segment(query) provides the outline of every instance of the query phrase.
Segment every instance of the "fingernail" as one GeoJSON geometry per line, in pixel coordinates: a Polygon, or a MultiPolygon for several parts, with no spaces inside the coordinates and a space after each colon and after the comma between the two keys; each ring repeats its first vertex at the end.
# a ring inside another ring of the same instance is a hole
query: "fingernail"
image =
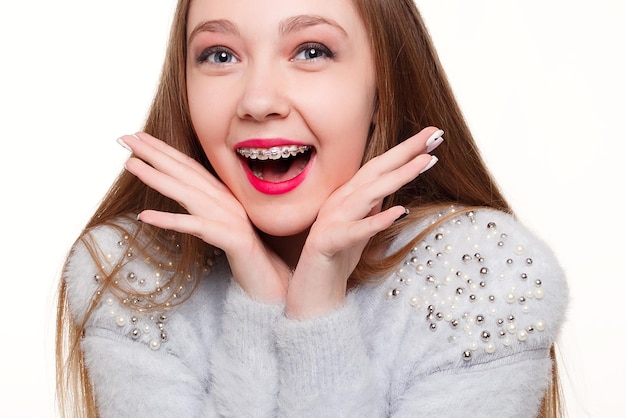
{"type": "Polygon", "coordinates": [[[117,139],[117,143],[121,145],[124,148],[130,152],[132,152],[132,150],[124,141],[121,137],[117,139]]]}
{"type": "Polygon", "coordinates": [[[444,139],[443,138],[444,131],[442,130],[438,130],[432,134],[426,142],[426,152],[429,153],[433,151],[435,149],[442,143],[444,139]]]}
{"type": "Polygon", "coordinates": [[[419,174],[421,174],[425,172],[431,168],[438,162],[438,158],[435,156],[431,156],[431,160],[427,166],[423,169],[421,170],[419,174]]]}
{"type": "Polygon", "coordinates": [[[136,218],[136,220],[141,222],[140,215],[141,217],[141,213],[137,213],[136,218]]]}
{"type": "Polygon", "coordinates": [[[408,208],[405,208],[405,212],[398,217],[394,222],[397,222],[407,217],[410,212],[408,208]]]}

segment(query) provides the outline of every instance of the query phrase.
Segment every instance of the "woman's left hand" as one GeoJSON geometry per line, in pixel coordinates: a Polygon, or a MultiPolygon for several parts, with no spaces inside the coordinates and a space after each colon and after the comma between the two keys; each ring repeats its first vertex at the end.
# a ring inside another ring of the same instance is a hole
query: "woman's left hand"
{"type": "Polygon", "coordinates": [[[383,199],[396,191],[436,163],[437,158],[426,153],[434,148],[430,144],[439,145],[443,132],[431,127],[427,128],[381,155],[369,161],[346,183],[329,196],[322,206],[315,222],[312,226],[288,289],[286,303],[286,312],[289,317],[301,318],[318,316],[336,308],[344,303],[347,287],[347,280],[359,261],[366,245],[370,238],[392,225],[406,210],[398,205],[381,212],[383,199]]]}

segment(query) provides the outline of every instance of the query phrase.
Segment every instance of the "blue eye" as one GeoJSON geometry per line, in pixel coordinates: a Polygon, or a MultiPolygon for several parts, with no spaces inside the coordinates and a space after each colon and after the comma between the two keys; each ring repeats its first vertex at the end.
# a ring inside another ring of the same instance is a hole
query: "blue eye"
{"type": "Polygon", "coordinates": [[[221,65],[235,63],[239,61],[235,54],[227,48],[218,46],[212,47],[206,49],[201,52],[197,59],[197,63],[205,63],[221,65]]]}
{"type": "Polygon", "coordinates": [[[298,48],[297,53],[294,58],[294,60],[307,60],[328,59],[333,58],[334,54],[327,47],[322,44],[318,43],[307,43],[302,45],[298,48]]]}

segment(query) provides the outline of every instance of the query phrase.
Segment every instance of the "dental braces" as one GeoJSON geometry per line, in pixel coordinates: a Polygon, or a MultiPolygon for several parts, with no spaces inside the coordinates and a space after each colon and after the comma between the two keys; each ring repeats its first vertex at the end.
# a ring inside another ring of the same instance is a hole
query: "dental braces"
{"type": "Polygon", "coordinates": [[[304,153],[311,149],[311,146],[305,145],[300,146],[296,145],[290,145],[292,146],[274,147],[267,149],[258,148],[254,149],[242,148],[237,149],[237,153],[245,158],[263,160],[276,160],[284,158],[294,157],[300,153],[304,153]]]}

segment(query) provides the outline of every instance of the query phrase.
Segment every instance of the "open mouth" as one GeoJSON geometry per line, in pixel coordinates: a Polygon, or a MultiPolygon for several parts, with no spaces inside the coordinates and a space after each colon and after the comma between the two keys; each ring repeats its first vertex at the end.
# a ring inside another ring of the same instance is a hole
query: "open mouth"
{"type": "Polygon", "coordinates": [[[287,145],[268,148],[237,148],[236,152],[244,159],[251,172],[257,179],[273,183],[278,183],[288,181],[298,176],[305,169],[311,158],[314,148],[308,145],[287,145]]]}

